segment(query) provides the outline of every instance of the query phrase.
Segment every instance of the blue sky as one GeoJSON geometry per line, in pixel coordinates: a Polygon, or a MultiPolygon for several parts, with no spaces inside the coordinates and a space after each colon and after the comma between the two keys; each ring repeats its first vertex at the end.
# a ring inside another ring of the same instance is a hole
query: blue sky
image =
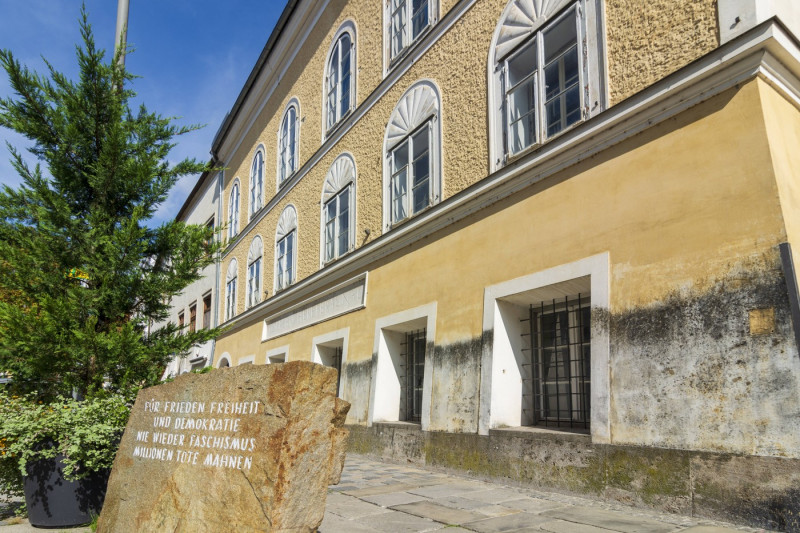
{"type": "MultiPolygon", "coordinates": [[[[130,0],[128,43],[136,49],[126,60],[128,71],[142,77],[134,81],[133,88],[138,94],[136,99],[162,115],[179,117],[178,124],[206,124],[205,128],[178,138],[178,144],[170,155],[174,162],[188,156],[207,161],[212,140],[225,115],[229,111],[254,65],[285,5],[287,0],[228,0],[224,2],[205,0],[130,0]]],[[[73,77],[76,70],[75,47],[80,41],[78,25],[81,4],[80,0],[0,0],[0,48],[10,49],[23,64],[41,73],[45,72],[43,56],[59,70],[73,77]]],[[[111,54],[113,50],[117,2],[113,0],[84,0],[97,44],[111,54]]],[[[28,146],[26,139],[0,127],[0,183],[16,186],[21,182],[10,164],[6,141],[19,148],[28,146]]],[[[156,223],[173,218],[196,182],[197,175],[181,179],[156,215],[156,223]]],[[[0,97],[12,95],[4,70],[0,75],[0,97]]],[[[35,162],[28,153],[28,162],[35,162]]]]}

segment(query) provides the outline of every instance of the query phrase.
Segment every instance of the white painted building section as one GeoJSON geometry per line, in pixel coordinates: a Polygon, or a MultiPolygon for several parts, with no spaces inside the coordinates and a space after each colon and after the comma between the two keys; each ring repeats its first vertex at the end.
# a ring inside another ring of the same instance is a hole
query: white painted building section
{"type": "MultiPolygon", "coordinates": [[[[200,279],[191,284],[179,295],[174,298],[168,320],[179,325],[182,315],[185,331],[191,329],[194,316],[194,327],[198,330],[204,328],[215,327],[219,324],[217,287],[219,279],[218,264],[214,263],[205,268],[200,279]]],[[[215,174],[203,174],[175,219],[190,224],[209,225],[219,229],[219,176],[215,174]]],[[[209,341],[201,345],[192,347],[187,357],[176,357],[167,367],[163,377],[175,376],[213,364],[214,341],[209,341]]]]}
{"type": "Polygon", "coordinates": [[[793,35],[800,35],[800,3],[796,0],[718,0],[718,12],[720,24],[720,44],[724,44],[764,22],[776,17],[793,35]]]}

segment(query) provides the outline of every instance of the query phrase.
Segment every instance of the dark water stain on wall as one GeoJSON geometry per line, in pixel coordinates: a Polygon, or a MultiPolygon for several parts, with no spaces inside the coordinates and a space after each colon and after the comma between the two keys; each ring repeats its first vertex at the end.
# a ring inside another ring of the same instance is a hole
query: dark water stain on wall
{"type": "Polygon", "coordinates": [[[428,348],[431,357],[432,379],[431,402],[431,428],[457,432],[476,432],[478,423],[481,353],[482,346],[480,337],[467,341],[435,346],[431,343],[428,348]]]}

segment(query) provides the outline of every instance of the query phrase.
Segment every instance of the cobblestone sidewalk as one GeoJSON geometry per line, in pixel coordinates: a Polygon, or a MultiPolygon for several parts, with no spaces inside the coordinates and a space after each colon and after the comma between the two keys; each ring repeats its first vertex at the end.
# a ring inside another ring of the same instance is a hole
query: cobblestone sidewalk
{"type": "MultiPolygon", "coordinates": [[[[355,455],[348,455],[340,484],[329,488],[325,517],[319,531],[325,533],[388,532],[415,532],[445,530],[449,533],[471,531],[483,533],[506,532],[594,533],[724,533],[765,531],[707,520],[663,514],[559,494],[497,484],[411,467],[379,462],[355,455]]],[[[42,530],[31,527],[27,521],[0,520],[0,533],[30,533],[42,530]]],[[[89,533],[89,527],[66,530],[72,533],[89,533]]]]}

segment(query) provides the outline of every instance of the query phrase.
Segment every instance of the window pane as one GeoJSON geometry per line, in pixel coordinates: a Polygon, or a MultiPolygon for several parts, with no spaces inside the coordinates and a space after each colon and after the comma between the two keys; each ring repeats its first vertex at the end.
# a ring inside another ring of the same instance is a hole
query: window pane
{"type": "Polygon", "coordinates": [[[329,65],[329,69],[327,93],[327,124],[329,128],[337,121],[336,110],[336,98],[338,79],[339,74],[338,69],[337,53],[339,44],[334,51],[329,65]]]}
{"type": "Polygon", "coordinates": [[[341,192],[339,196],[338,235],[338,254],[340,255],[347,252],[349,249],[349,201],[350,191],[348,187],[341,192]]]}
{"type": "Polygon", "coordinates": [[[580,110],[580,86],[576,85],[547,104],[546,108],[547,130],[547,136],[555,135],[572,124],[579,121],[581,115],[580,110]]]}
{"type": "Polygon", "coordinates": [[[286,285],[291,284],[293,280],[293,267],[294,231],[286,237],[287,242],[286,251],[286,264],[285,268],[286,272],[286,285]]]}
{"type": "Polygon", "coordinates": [[[336,203],[336,197],[326,204],[325,221],[325,259],[329,260],[335,257],[335,253],[334,249],[335,241],[336,203]]]}
{"type": "Polygon", "coordinates": [[[430,180],[430,158],[429,135],[428,128],[424,127],[421,131],[412,137],[413,152],[414,158],[413,164],[412,207],[412,213],[415,213],[428,206],[430,199],[430,192],[429,188],[430,180]]]}
{"type": "Polygon", "coordinates": [[[351,42],[349,36],[345,34],[340,41],[341,61],[341,75],[340,104],[337,115],[337,120],[343,116],[350,108],[350,96],[351,62],[351,42]]]}
{"type": "Polygon", "coordinates": [[[429,23],[428,6],[428,0],[412,0],[412,40],[417,38],[417,37],[421,32],[429,23]]]}
{"type": "Polygon", "coordinates": [[[340,255],[348,251],[349,247],[349,196],[348,191],[346,188],[341,194],[339,199],[340,211],[338,218],[338,254],[340,255]]]}
{"type": "Polygon", "coordinates": [[[521,82],[532,76],[535,72],[537,66],[537,62],[535,41],[533,40],[511,57],[507,60],[507,69],[508,87],[513,88],[521,82]]]}
{"type": "Polygon", "coordinates": [[[577,43],[576,22],[576,17],[574,9],[571,14],[558,21],[554,26],[551,26],[544,31],[544,40],[545,64],[549,64],[555,57],[560,55],[577,43]]]}
{"type": "Polygon", "coordinates": [[[506,117],[508,152],[514,154],[536,143],[536,104],[537,100],[535,75],[537,64],[537,54],[534,39],[529,44],[525,45],[521,50],[508,59],[506,67],[506,117]]]}
{"type": "Polygon", "coordinates": [[[406,22],[405,5],[405,0],[392,2],[391,29],[390,35],[391,45],[391,56],[394,57],[403,49],[405,45],[404,38],[406,22]]]}
{"type": "Polygon", "coordinates": [[[405,142],[393,152],[393,173],[391,187],[392,220],[396,222],[405,218],[406,214],[405,200],[407,189],[408,157],[408,144],[405,142]]]}
{"type": "Polygon", "coordinates": [[[290,108],[289,115],[289,130],[288,151],[287,158],[288,156],[287,166],[290,174],[294,172],[296,163],[296,111],[294,108],[290,108]]]}
{"type": "Polygon", "coordinates": [[[518,86],[508,96],[507,104],[508,138],[508,151],[513,154],[521,151],[536,142],[536,114],[535,110],[536,100],[536,87],[534,78],[530,78],[528,81],[518,86]]]}
{"type": "Polygon", "coordinates": [[[544,32],[544,43],[546,59],[544,72],[545,84],[545,104],[547,135],[553,136],[581,119],[580,102],[580,75],[575,14],[561,20],[544,32]]]}

